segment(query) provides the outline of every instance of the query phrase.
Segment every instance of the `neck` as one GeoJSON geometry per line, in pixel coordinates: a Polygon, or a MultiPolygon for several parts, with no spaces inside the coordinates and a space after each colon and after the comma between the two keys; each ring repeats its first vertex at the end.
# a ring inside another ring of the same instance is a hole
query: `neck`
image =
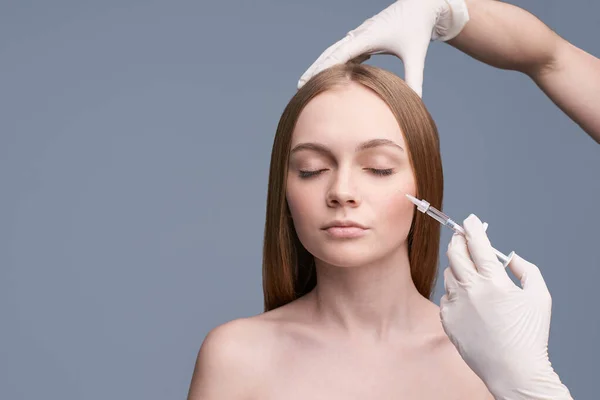
{"type": "Polygon", "coordinates": [[[325,328],[343,332],[346,336],[379,342],[388,340],[393,337],[421,332],[432,327],[432,323],[439,322],[437,307],[431,301],[420,294],[415,286],[411,276],[407,249],[403,247],[388,257],[357,267],[338,267],[316,260],[317,286],[307,295],[314,306],[314,311],[320,324],[325,328]]]}

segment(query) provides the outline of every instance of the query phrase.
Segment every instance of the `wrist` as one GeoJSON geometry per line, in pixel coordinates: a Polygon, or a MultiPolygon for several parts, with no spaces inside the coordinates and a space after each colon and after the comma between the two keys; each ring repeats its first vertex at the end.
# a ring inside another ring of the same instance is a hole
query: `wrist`
{"type": "Polygon", "coordinates": [[[468,9],[465,0],[444,0],[445,4],[432,33],[432,40],[447,41],[452,39],[458,35],[468,21],[469,17],[468,9]]]}
{"type": "Polygon", "coordinates": [[[510,382],[498,382],[493,386],[488,386],[488,388],[496,400],[538,400],[542,399],[565,400],[573,400],[570,391],[561,381],[559,376],[549,364],[535,373],[520,377],[510,382]]]}

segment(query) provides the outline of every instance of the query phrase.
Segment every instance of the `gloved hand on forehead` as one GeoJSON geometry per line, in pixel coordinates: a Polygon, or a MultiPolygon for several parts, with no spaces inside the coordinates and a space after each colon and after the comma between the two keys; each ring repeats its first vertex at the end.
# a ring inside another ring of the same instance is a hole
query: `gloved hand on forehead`
{"type": "Polygon", "coordinates": [[[484,226],[476,216],[471,215],[462,223],[466,236],[455,234],[449,244],[447,254],[450,265],[444,271],[445,292],[440,303],[440,316],[444,330],[467,364],[482,380],[496,399],[572,399],[569,391],[556,374],[549,359],[548,346],[552,300],[539,268],[515,254],[509,265],[510,270],[521,281],[521,287],[515,285],[494,253],[484,226]]]}
{"type": "Polygon", "coordinates": [[[447,41],[457,36],[469,19],[467,8],[464,0],[398,0],[376,15],[368,19],[355,29],[347,33],[345,37],[326,49],[301,77],[298,83],[298,90],[313,76],[325,69],[337,64],[342,64],[360,56],[363,61],[373,54],[390,54],[395,55],[404,61],[405,81],[421,98],[424,64],[427,50],[431,40],[447,41]]]}

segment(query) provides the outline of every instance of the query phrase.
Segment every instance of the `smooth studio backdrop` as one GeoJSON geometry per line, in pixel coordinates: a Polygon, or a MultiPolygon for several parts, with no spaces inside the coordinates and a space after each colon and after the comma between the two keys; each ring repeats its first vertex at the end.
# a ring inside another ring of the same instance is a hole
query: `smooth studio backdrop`
{"type": "MultiPolygon", "coordinates": [[[[150,400],[186,398],[199,345],[209,330],[226,321],[262,312],[261,257],[269,160],[276,125],[286,103],[296,91],[297,80],[322,51],[371,16],[388,6],[390,1],[305,0],[301,1],[123,1],[3,1],[0,7],[0,399],[13,400],[36,399],[68,400],[141,399],[150,400]]],[[[472,212],[491,225],[487,231],[495,247],[507,253],[513,250],[540,267],[553,297],[550,349],[552,363],[576,399],[597,398],[600,352],[600,315],[598,307],[600,217],[595,209],[600,199],[600,146],[560,112],[526,76],[483,65],[448,45],[436,42],[430,46],[425,69],[424,100],[439,127],[445,179],[444,211],[461,222],[472,212]]],[[[564,37],[592,54],[599,55],[600,3],[593,1],[517,1],[564,37]]],[[[445,251],[451,232],[444,228],[440,250],[440,272],[434,300],[438,305],[443,291],[442,269],[448,264],[445,251]]],[[[367,62],[403,75],[402,62],[391,56],[376,56],[367,62]]]]}

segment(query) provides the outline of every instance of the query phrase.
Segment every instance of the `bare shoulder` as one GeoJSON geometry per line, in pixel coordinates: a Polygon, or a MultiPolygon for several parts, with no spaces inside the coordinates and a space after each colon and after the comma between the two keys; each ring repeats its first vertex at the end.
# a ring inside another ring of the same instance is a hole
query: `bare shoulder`
{"type": "Polygon", "coordinates": [[[187,400],[238,399],[250,399],[255,398],[265,376],[263,373],[268,363],[273,350],[270,338],[273,334],[270,325],[257,316],[233,320],[216,327],[207,334],[198,353],[187,400]]]}
{"type": "Polygon", "coordinates": [[[485,384],[471,369],[466,363],[446,333],[439,317],[439,306],[433,303],[428,307],[429,317],[431,324],[431,336],[429,336],[428,345],[422,353],[421,358],[427,366],[422,369],[427,370],[430,377],[445,394],[445,398],[466,398],[476,400],[493,400],[494,398],[489,391],[485,384]]]}

